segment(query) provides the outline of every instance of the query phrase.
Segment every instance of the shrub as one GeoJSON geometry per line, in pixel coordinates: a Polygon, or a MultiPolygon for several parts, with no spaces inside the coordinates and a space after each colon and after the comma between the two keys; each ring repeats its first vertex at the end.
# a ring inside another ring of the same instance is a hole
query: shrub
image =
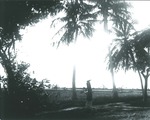
{"type": "Polygon", "coordinates": [[[6,108],[2,110],[4,111],[6,117],[12,116],[14,117],[27,116],[34,115],[34,114],[43,110],[48,106],[49,102],[48,102],[49,100],[47,95],[44,90],[44,83],[42,82],[38,82],[35,78],[31,78],[30,75],[26,71],[29,66],[30,65],[23,62],[20,64],[18,64],[14,63],[13,70],[15,78],[15,84],[13,96],[12,95],[10,96],[8,92],[7,85],[7,78],[1,77],[1,79],[5,86],[4,87],[3,94],[4,108],[6,108]]]}

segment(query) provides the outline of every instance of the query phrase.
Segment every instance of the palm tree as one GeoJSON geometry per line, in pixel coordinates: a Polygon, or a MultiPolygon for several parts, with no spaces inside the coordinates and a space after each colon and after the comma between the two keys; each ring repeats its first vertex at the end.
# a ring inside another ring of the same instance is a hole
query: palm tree
{"type": "MultiPolygon", "coordinates": [[[[115,27],[120,29],[119,24],[123,21],[128,22],[130,24],[124,17],[125,16],[128,18],[130,18],[130,12],[128,11],[127,10],[128,7],[130,7],[130,5],[124,1],[116,0],[94,0],[92,1],[96,3],[96,5],[95,5],[98,9],[97,13],[100,15],[102,15],[103,19],[102,22],[104,22],[104,30],[108,33],[109,33],[108,26],[108,21],[112,21],[114,26],[115,26],[115,27]]],[[[114,76],[113,65],[111,58],[110,56],[110,65],[111,69],[110,71],[112,76],[113,90],[113,97],[116,98],[118,97],[117,89],[116,88],[114,76]]],[[[109,55],[111,54],[109,49],[109,55]]]]}
{"type": "Polygon", "coordinates": [[[111,50],[111,56],[109,53],[110,58],[108,58],[112,60],[112,63],[109,60],[109,68],[111,71],[111,66],[114,68],[112,69],[119,70],[119,68],[121,68],[125,70],[134,69],[132,70],[138,71],[139,77],[140,77],[141,85],[143,95],[143,99],[146,103],[147,99],[147,94],[148,82],[148,78],[150,74],[150,53],[149,49],[150,45],[149,38],[150,40],[150,29],[142,30],[144,31],[134,32],[134,27],[126,22],[122,22],[122,24],[120,24],[121,30],[114,28],[117,36],[117,39],[114,40],[115,44],[111,50]],[[145,81],[145,85],[143,87],[143,83],[141,75],[142,75],[145,81]],[[112,66],[111,64],[112,64],[114,65],[112,66]]]}
{"type": "MultiPolygon", "coordinates": [[[[60,29],[55,35],[60,34],[60,32],[64,32],[63,33],[58,43],[57,43],[59,46],[60,42],[61,42],[65,43],[69,45],[72,42],[76,41],[78,37],[80,34],[87,38],[89,38],[91,37],[94,30],[94,21],[96,21],[96,19],[97,15],[93,13],[93,9],[94,9],[92,5],[88,5],[85,1],[79,0],[73,0],[69,1],[68,0],[65,4],[64,2],[64,13],[67,14],[63,17],[54,19],[54,22],[53,20],[52,25],[55,25],[55,22],[58,21],[62,22],[64,24],[60,29]]],[[[73,96],[72,95],[73,100],[76,99],[76,93],[75,76],[75,69],[74,67],[74,71],[72,84],[73,96]]],[[[54,43],[55,45],[55,42],[54,43]]]]}
{"type": "Polygon", "coordinates": [[[116,98],[114,99],[118,98],[118,93],[116,87],[114,76],[113,64],[111,55],[110,46],[109,49],[109,56],[110,70],[112,78],[113,88],[113,98],[116,98]]]}
{"type": "MultiPolygon", "coordinates": [[[[63,11],[65,15],[64,17],[59,17],[53,20],[52,22],[52,26],[55,26],[56,22],[60,21],[63,25],[54,36],[54,37],[59,34],[62,33],[63,33],[57,44],[59,45],[61,41],[62,42],[65,43],[69,45],[72,42],[76,41],[79,34],[83,35],[85,37],[89,38],[91,37],[94,30],[94,21],[96,21],[96,19],[97,15],[93,13],[94,8],[93,7],[92,5],[88,5],[88,4],[81,0],[72,0],[70,1],[65,2],[63,8],[64,8],[63,11]]],[[[54,44],[56,43],[55,41],[54,44]]]]}
{"type": "Polygon", "coordinates": [[[95,4],[95,6],[94,7],[99,10],[95,11],[97,12],[95,13],[101,16],[102,16],[103,20],[102,18],[102,22],[104,22],[104,28],[107,33],[108,31],[108,20],[109,22],[111,21],[114,23],[112,24],[116,26],[114,27],[118,27],[121,21],[126,21],[123,16],[127,16],[130,17],[130,12],[126,9],[131,6],[131,5],[123,0],[122,1],[118,0],[92,0],[89,2],[94,2],[95,4]]]}
{"type": "MultiPolygon", "coordinates": [[[[109,20],[113,21],[115,26],[118,27],[118,25],[120,22],[126,20],[121,16],[125,15],[129,17],[130,17],[128,10],[127,12],[127,7],[129,6],[126,2],[118,0],[92,0],[88,2],[86,2],[82,0],[71,0],[66,2],[65,3],[63,7],[64,7],[64,12],[66,13],[65,17],[58,18],[53,21],[52,24],[54,24],[56,20],[64,23],[64,26],[54,35],[60,34],[64,29],[64,32],[57,44],[59,45],[61,41],[67,44],[68,44],[77,40],[78,35],[81,34],[85,37],[87,37],[89,38],[92,34],[94,30],[94,26],[93,25],[96,20],[97,16],[99,15],[103,17],[104,25],[105,30],[108,31],[108,17],[109,19],[109,20]],[[91,3],[93,4],[90,4],[91,3]]],[[[113,77],[113,69],[111,72],[113,77]]],[[[115,89],[115,84],[113,81],[114,85],[113,84],[114,88],[115,89]]]]}
{"type": "Polygon", "coordinates": [[[136,60],[136,68],[139,69],[139,70],[141,73],[145,81],[144,90],[143,94],[144,93],[143,99],[145,103],[147,100],[147,94],[148,82],[148,78],[150,75],[150,28],[148,28],[148,29],[140,31],[141,32],[138,32],[134,39],[133,44],[136,60]]]}
{"type": "MultiPolygon", "coordinates": [[[[134,35],[130,34],[134,32],[134,28],[132,24],[130,22],[130,25],[127,21],[129,21],[129,19],[128,17],[126,21],[122,21],[121,20],[119,27],[120,28],[115,28],[114,26],[114,30],[117,37],[112,44],[112,47],[109,52],[108,56],[109,58],[109,62],[108,66],[110,67],[108,67],[110,70],[112,74],[113,72],[113,70],[119,70],[119,68],[122,68],[126,70],[133,68],[131,67],[136,65],[135,58],[133,52],[133,48],[131,43],[132,41],[132,36],[134,35]],[[114,46],[113,44],[114,42],[115,44],[114,46]]],[[[141,80],[142,89],[143,89],[143,85],[141,80]]],[[[113,83],[114,85],[114,80],[113,83]]],[[[113,77],[113,74],[112,75],[113,77]]],[[[141,79],[141,76],[140,77],[141,79]]]]}

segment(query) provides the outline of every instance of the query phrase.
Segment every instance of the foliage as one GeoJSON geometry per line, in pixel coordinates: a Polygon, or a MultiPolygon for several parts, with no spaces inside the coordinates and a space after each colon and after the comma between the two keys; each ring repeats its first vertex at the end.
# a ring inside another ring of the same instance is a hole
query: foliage
{"type": "MultiPolygon", "coordinates": [[[[59,46],[60,42],[67,44],[68,44],[77,40],[77,36],[81,34],[82,35],[85,37],[89,38],[91,37],[94,30],[94,23],[96,20],[97,15],[94,13],[93,12],[94,8],[93,5],[87,4],[87,2],[82,0],[70,0],[72,1],[68,1],[64,2],[63,7],[63,11],[65,15],[63,17],[59,17],[53,20],[52,25],[53,26],[55,26],[57,22],[62,22],[63,25],[58,31],[55,35],[55,36],[61,33],[62,33],[62,35],[59,41],[58,40],[58,44],[59,46]]],[[[56,43],[55,41],[54,45],[56,43]]]]}
{"type": "Polygon", "coordinates": [[[130,26],[132,25],[125,22],[124,23],[120,25],[121,30],[115,29],[117,37],[118,38],[114,40],[116,44],[115,44],[111,50],[111,53],[109,53],[110,58],[109,63],[109,70],[111,66],[113,69],[117,69],[122,68],[126,70],[131,69],[137,70],[141,81],[141,83],[143,93],[144,101],[148,100],[147,99],[147,92],[148,82],[148,78],[150,74],[150,54],[149,43],[150,37],[149,32],[150,34],[150,29],[147,29],[142,31],[131,33],[133,29],[133,26],[130,26]],[[145,83],[144,87],[143,86],[142,78],[141,76],[142,74],[145,81],[144,83],[145,83]],[[112,63],[114,65],[111,65],[111,61],[112,63]],[[143,91],[143,87],[144,89],[143,91]]]}
{"type": "MultiPolygon", "coordinates": [[[[13,68],[15,78],[16,78],[14,91],[13,98],[9,98],[12,97],[8,93],[7,87],[5,87],[4,92],[5,106],[5,110],[6,116],[13,115],[13,116],[15,115],[19,116],[19,115],[23,116],[22,115],[28,116],[26,115],[31,115],[35,113],[43,110],[46,109],[46,108],[48,104],[48,100],[49,100],[47,95],[44,90],[44,86],[43,82],[38,82],[35,78],[31,78],[29,74],[26,71],[29,66],[30,65],[23,62],[20,64],[14,63],[14,70],[13,68]]],[[[8,78],[3,78],[2,81],[6,83],[5,84],[7,84],[6,79],[8,78]]],[[[8,85],[4,85],[6,86],[8,85]]]]}
{"type": "Polygon", "coordinates": [[[134,44],[133,42],[134,47],[134,51],[136,55],[135,55],[137,62],[137,68],[141,69],[139,70],[143,70],[147,67],[150,67],[150,58],[149,54],[150,40],[150,30],[149,28],[138,32],[137,33],[136,37],[134,39],[134,44]]]}
{"type": "Polygon", "coordinates": [[[13,60],[9,60],[12,58],[14,58],[10,55],[15,52],[11,49],[15,47],[15,41],[21,39],[21,36],[19,32],[20,28],[23,28],[34,23],[36,23],[40,21],[40,19],[42,19],[46,17],[50,14],[54,15],[55,14],[59,11],[61,10],[61,4],[62,4],[60,0],[42,1],[23,0],[19,1],[13,0],[1,0],[0,3],[0,16],[2,16],[2,18],[0,20],[0,62],[4,68],[6,72],[7,76],[7,82],[9,90],[9,94],[10,92],[14,93],[13,92],[12,90],[15,85],[15,79],[14,74],[11,67],[12,67],[13,60]]]}
{"type": "MultiPolygon", "coordinates": [[[[116,27],[120,28],[119,24],[123,21],[129,22],[124,19],[124,15],[125,16],[129,19],[131,18],[130,15],[129,11],[127,11],[127,7],[129,7],[129,6],[125,1],[113,0],[100,0],[102,1],[96,0],[91,1],[77,0],[72,0],[70,1],[65,1],[67,2],[63,4],[63,11],[65,14],[65,16],[54,19],[54,20],[52,23],[52,25],[56,26],[55,25],[58,21],[63,23],[63,25],[58,31],[55,35],[55,36],[61,33],[63,33],[62,34],[59,40],[54,42],[54,46],[55,44],[55,43],[59,46],[60,43],[64,43],[69,45],[72,42],[76,41],[78,36],[81,34],[82,35],[87,38],[90,38],[92,35],[94,31],[94,23],[98,21],[103,22],[104,20],[104,27],[107,32],[108,28],[108,19],[114,23],[116,27]],[[96,20],[100,17],[98,16],[102,16],[103,20],[96,20]]],[[[73,92],[73,96],[75,96],[75,82],[74,78],[72,83],[73,83],[72,88],[73,92]]]]}
{"type": "Polygon", "coordinates": [[[135,34],[135,30],[133,25],[134,25],[132,21],[130,24],[127,22],[126,21],[128,21],[128,17],[127,20],[125,21],[123,21],[119,24],[120,28],[121,29],[115,28],[114,27],[114,31],[116,35],[116,37],[113,41],[110,47],[111,47],[110,52],[107,57],[109,58],[108,65],[109,70],[110,68],[110,61],[111,59],[113,69],[118,70],[121,68],[127,70],[132,68],[135,69],[133,66],[135,66],[135,60],[133,50],[133,39],[135,35],[133,34],[135,34]]]}
{"type": "Polygon", "coordinates": [[[61,10],[61,1],[57,0],[53,0],[49,1],[48,0],[44,1],[24,0],[19,1],[13,0],[1,0],[0,3],[0,16],[2,16],[2,19],[0,19],[0,27],[2,28],[3,32],[1,36],[3,35],[3,37],[8,38],[14,38],[18,39],[20,38],[19,31],[20,27],[23,28],[21,27],[27,26],[31,24],[39,22],[40,19],[47,17],[47,15],[51,13],[51,14],[55,14],[56,12],[61,10]]]}
{"type": "Polygon", "coordinates": [[[116,36],[116,39],[114,39],[110,47],[109,48],[109,52],[107,57],[108,59],[108,68],[110,71],[112,76],[113,86],[113,94],[114,98],[118,98],[118,96],[115,84],[114,75],[114,70],[120,70],[118,69],[122,68],[126,70],[128,70],[131,66],[132,63],[135,63],[133,59],[132,49],[130,44],[131,33],[134,29],[134,25],[133,27],[132,23],[133,22],[129,23],[130,22],[130,18],[127,16],[123,15],[124,20],[122,21],[118,21],[118,27],[114,27],[113,29],[116,36]]]}
{"type": "Polygon", "coordinates": [[[135,36],[133,44],[136,60],[136,68],[139,69],[145,81],[144,90],[143,94],[144,93],[143,99],[146,103],[147,99],[147,95],[148,96],[147,92],[148,86],[148,79],[150,75],[150,45],[149,47],[150,43],[149,45],[150,37],[150,30],[148,27],[148,29],[138,32],[137,33],[136,38],[135,36]]]}
{"type": "Polygon", "coordinates": [[[77,40],[77,36],[81,34],[82,35],[85,37],[90,38],[92,35],[94,31],[94,23],[96,22],[100,22],[100,23],[104,22],[104,26],[105,30],[108,30],[108,21],[113,21],[113,24],[117,27],[119,27],[120,22],[125,21],[127,20],[122,16],[125,16],[131,19],[130,12],[126,9],[131,6],[130,5],[124,1],[116,0],[108,0],[107,2],[104,0],[99,1],[99,0],[86,1],[82,0],[70,0],[72,1],[68,1],[64,2],[63,7],[64,8],[62,8],[65,15],[63,17],[59,17],[53,20],[52,24],[54,27],[56,23],[61,22],[63,23],[63,25],[58,31],[55,35],[62,33],[62,35],[59,41],[54,42],[54,44],[57,43],[58,45],[62,42],[63,43],[68,44],[77,40]],[[98,19],[101,18],[102,18],[102,20],[98,19]]]}
{"type": "Polygon", "coordinates": [[[131,19],[131,17],[130,13],[127,8],[130,7],[131,7],[131,5],[123,0],[124,1],[116,0],[91,0],[89,1],[95,3],[94,6],[97,9],[96,14],[97,14],[102,17],[102,21],[100,22],[104,22],[104,28],[107,32],[108,30],[108,20],[109,22],[112,21],[114,26],[118,28],[119,28],[119,26],[120,22],[124,21],[129,22],[125,20],[127,19],[124,19],[124,15],[125,16],[131,19]]]}

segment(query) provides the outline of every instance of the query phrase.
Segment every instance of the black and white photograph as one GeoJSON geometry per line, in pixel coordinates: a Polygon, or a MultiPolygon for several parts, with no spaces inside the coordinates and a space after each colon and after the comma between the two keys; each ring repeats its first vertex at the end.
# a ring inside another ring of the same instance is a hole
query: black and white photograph
{"type": "Polygon", "coordinates": [[[150,0],[0,0],[0,120],[150,120],[150,32],[150,0]]]}

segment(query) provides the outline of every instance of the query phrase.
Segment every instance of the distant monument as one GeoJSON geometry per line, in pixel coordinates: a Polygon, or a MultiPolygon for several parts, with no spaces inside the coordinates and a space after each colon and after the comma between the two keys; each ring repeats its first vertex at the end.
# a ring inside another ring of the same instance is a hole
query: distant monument
{"type": "Polygon", "coordinates": [[[87,83],[87,89],[86,96],[87,94],[86,103],[86,108],[91,108],[92,106],[92,90],[90,80],[88,80],[87,83]]]}

